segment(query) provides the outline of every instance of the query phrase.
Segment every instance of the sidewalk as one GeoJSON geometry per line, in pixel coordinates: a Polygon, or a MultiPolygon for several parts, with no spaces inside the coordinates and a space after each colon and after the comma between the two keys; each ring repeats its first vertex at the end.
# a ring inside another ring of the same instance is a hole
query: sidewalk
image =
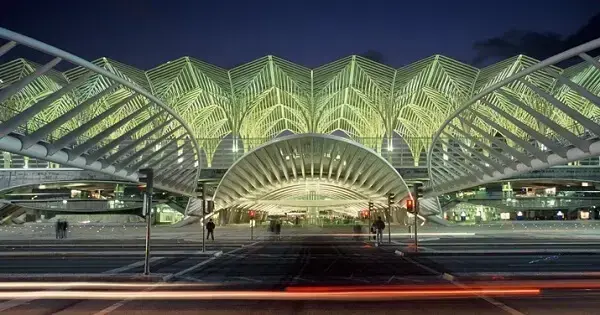
{"type": "MultiPolygon", "coordinates": [[[[82,225],[70,225],[67,240],[137,240],[145,238],[146,226],[142,224],[122,224],[118,225],[114,224],[103,225],[97,224],[86,224],[82,225]]],[[[39,223],[37,224],[14,225],[8,226],[0,226],[0,240],[56,240],[54,224],[39,223]]],[[[197,241],[201,241],[203,234],[202,227],[196,224],[178,228],[160,225],[152,227],[151,232],[152,239],[197,241]]],[[[232,241],[241,240],[245,241],[250,240],[250,228],[246,225],[233,225],[231,226],[218,226],[215,230],[215,241],[230,240],[232,241]]],[[[271,236],[266,227],[261,226],[254,228],[254,239],[257,240],[271,236]]]]}
{"type": "MultiPolygon", "coordinates": [[[[504,222],[464,226],[460,225],[446,227],[430,225],[418,226],[419,237],[445,237],[468,238],[504,237],[527,238],[568,238],[572,239],[587,238],[600,238],[600,221],[568,221],[564,222],[544,221],[532,221],[520,222],[504,222]]],[[[146,228],[144,224],[83,224],[69,226],[68,239],[77,240],[135,240],[144,239],[146,228]]],[[[0,226],[0,240],[44,240],[55,239],[55,229],[54,224],[40,223],[22,225],[0,226]]],[[[165,240],[176,239],[190,241],[202,241],[202,228],[198,223],[178,228],[161,225],[152,227],[151,234],[153,239],[161,239],[165,240]]],[[[334,237],[351,237],[353,233],[351,226],[328,227],[310,226],[301,227],[293,226],[283,226],[281,236],[306,235],[318,236],[323,235],[330,235],[334,237]]],[[[215,230],[215,240],[249,241],[251,232],[248,224],[236,224],[238,225],[217,226],[215,230]]],[[[383,237],[387,237],[387,230],[391,229],[393,238],[405,238],[412,234],[408,234],[408,226],[392,225],[387,227],[383,237]]],[[[253,240],[262,240],[273,236],[266,225],[261,225],[254,228],[253,235],[253,240]]],[[[367,232],[366,226],[363,226],[363,233],[367,232]]]]}

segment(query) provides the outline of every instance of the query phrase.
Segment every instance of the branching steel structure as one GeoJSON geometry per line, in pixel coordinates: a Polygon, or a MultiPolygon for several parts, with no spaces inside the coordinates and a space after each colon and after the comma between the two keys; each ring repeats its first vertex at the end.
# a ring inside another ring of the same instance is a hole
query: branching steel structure
{"type": "Polygon", "coordinates": [[[39,65],[19,59],[0,66],[0,150],[24,155],[58,163],[101,172],[132,181],[138,181],[138,168],[151,167],[156,169],[156,185],[160,188],[187,195],[194,195],[198,183],[200,150],[191,129],[183,119],[169,107],[146,91],[143,86],[130,79],[132,73],[125,75],[106,64],[93,64],[68,53],[25,36],[0,28],[0,37],[9,41],[0,46],[0,57],[18,45],[25,46],[49,57],[49,62],[39,65]],[[61,62],[70,64],[76,67],[62,74],[52,69],[61,62]]]}
{"type": "MultiPolygon", "coordinates": [[[[595,136],[596,117],[600,116],[595,99],[600,91],[597,61],[585,54],[583,63],[563,70],[553,65],[569,56],[563,55],[543,64],[526,56],[517,56],[483,69],[478,69],[438,54],[398,69],[392,68],[358,56],[350,56],[312,70],[270,55],[228,70],[188,57],[183,57],[146,71],[104,58],[88,63],[69,54],[64,60],[74,64],[74,68],[61,73],[53,70],[57,58],[42,66],[19,58],[0,65],[2,118],[0,149],[71,165],[112,173],[131,180],[137,180],[136,169],[146,165],[162,167],[163,186],[176,191],[191,192],[195,186],[196,166],[211,165],[218,148],[226,137],[232,139],[231,151],[246,152],[284,133],[328,134],[341,130],[352,139],[377,152],[392,150],[398,141],[407,142],[416,165],[429,151],[430,173],[435,188],[442,192],[510,176],[508,169],[527,171],[545,163],[550,165],[590,155],[589,136],[595,136]],[[575,154],[574,147],[585,154],[575,154]]],[[[3,29],[2,36],[10,41],[0,47],[0,56],[14,47],[15,34],[3,29]]],[[[37,42],[33,48],[58,58],[57,49],[37,42]]]]}
{"type": "Polygon", "coordinates": [[[484,71],[479,75],[484,78],[492,76],[495,80],[484,80],[488,83],[476,86],[477,95],[463,105],[446,120],[434,137],[429,153],[429,174],[432,180],[430,187],[433,194],[440,194],[507,178],[518,174],[600,155],[600,74],[600,63],[597,57],[591,57],[588,52],[600,47],[600,38],[559,54],[541,62],[529,65],[525,68],[516,68],[499,75],[491,68],[489,72],[484,71]],[[558,68],[555,64],[575,57],[582,62],[565,70],[558,68]]]}

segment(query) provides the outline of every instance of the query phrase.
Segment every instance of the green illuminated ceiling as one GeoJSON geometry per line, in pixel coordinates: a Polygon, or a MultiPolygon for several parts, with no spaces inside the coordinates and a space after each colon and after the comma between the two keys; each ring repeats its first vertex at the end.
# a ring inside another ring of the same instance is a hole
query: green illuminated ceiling
{"type": "MultiPolygon", "coordinates": [[[[392,68],[358,56],[350,56],[314,69],[310,69],[273,56],[267,56],[230,70],[217,67],[189,57],[183,57],[145,71],[105,58],[97,59],[94,63],[145,88],[176,110],[192,127],[210,162],[222,138],[230,134],[241,139],[246,151],[287,130],[296,133],[330,133],[340,129],[357,141],[378,151],[385,145],[384,140],[395,132],[404,138],[416,159],[429,147],[429,140],[448,116],[456,109],[479,91],[537,62],[527,56],[518,56],[483,69],[478,69],[443,56],[436,55],[398,69],[392,68]]],[[[52,71],[41,77],[3,105],[21,111],[80,75],[81,69],[76,68],[63,73],[52,71]]],[[[600,115],[599,108],[560,89],[554,90],[554,78],[539,76],[540,85],[566,103],[591,116],[600,115]]],[[[38,65],[22,59],[0,64],[1,88],[31,73],[38,65]]],[[[77,104],[75,93],[71,98],[62,98],[35,118],[45,121],[51,121],[77,104]]],[[[125,116],[129,111],[123,110],[89,131],[90,137],[125,116]]],[[[104,98],[102,105],[83,115],[95,115],[128,95],[127,91],[123,91],[123,97],[104,98]]],[[[570,76],[596,82],[599,78],[586,78],[586,67],[576,66],[563,70],[570,76]]],[[[99,79],[90,81],[89,90],[78,91],[84,100],[84,93],[95,93],[107,85],[99,79]]],[[[549,112],[549,116],[562,125],[571,126],[573,122],[561,112],[549,112]]],[[[55,137],[78,126],[79,120],[73,120],[64,125],[64,129],[55,131],[55,137]]],[[[520,119],[533,126],[539,126],[531,116],[523,115],[520,119]]],[[[138,132],[137,136],[146,133],[152,125],[138,132]]],[[[532,104],[543,103],[531,98],[532,104]]],[[[34,120],[29,127],[35,129],[34,120]]]]}

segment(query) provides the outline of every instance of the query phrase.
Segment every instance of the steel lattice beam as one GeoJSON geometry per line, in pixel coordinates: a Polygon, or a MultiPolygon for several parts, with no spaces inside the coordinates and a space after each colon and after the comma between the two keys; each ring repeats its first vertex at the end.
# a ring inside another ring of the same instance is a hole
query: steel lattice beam
{"type": "Polygon", "coordinates": [[[536,62],[521,56],[522,65],[499,74],[495,67],[482,71],[483,77],[488,83],[475,85],[478,93],[448,117],[434,136],[429,152],[429,172],[432,180],[429,188],[432,196],[504,179],[515,175],[600,155],[600,96],[600,62],[586,53],[600,47],[600,38],[559,54],[541,62],[536,62]],[[582,59],[580,64],[563,70],[554,65],[574,57],[582,59]],[[456,178],[443,175],[459,168],[466,171],[456,178]]]}
{"type": "MultiPolygon", "coordinates": [[[[139,70],[131,69],[127,72],[117,71],[108,64],[90,63],[66,52],[22,35],[0,28],[0,37],[10,41],[0,49],[1,55],[19,44],[47,55],[53,60],[41,66],[20,59],[0,66],[0,112],[0,150],[70,166],[102,172],[131,181],[138,181],[137,169],[145,164],[150,164],[163,157],[155,155],[153,160],[143,159],[158,150],[157,145],[168,145],[177,139],[187,161],[173,161],[156,165],[160,173],[181,175],[170,171],[190,162],[199,165],[200,148],[190,127],[174,110],[155,97],[137,82],[142,77],[139,70]],[[77,66],[63,74],[52,69],[63,61],[77,66]]],[[[187,167],[195,172],[196,176],[185,175],[184,180],[165,177],[157,182],[157,187],[174,192],[194,196],[200,168],[187,167]]]]}

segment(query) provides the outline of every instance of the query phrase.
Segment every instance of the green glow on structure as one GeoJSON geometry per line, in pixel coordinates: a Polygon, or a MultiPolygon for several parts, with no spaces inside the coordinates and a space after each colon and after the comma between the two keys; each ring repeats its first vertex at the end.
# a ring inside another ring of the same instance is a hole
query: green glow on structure
{"type": "MultiPolygon", "coordinates": [[[[527,56],[517,56],[483,69],[478,69],[443,56],[435,55],[398,69],[392,68],[358,56],[350,56],[314,69],[310,69],[273,56],[267,56],[232,69],[228,70],[188,57],[183,57],[146,71],[104,58],[96,60],[95,64],[148,90],[169,105],[190,124],[211,165],[214,154],[222,139],[229,135],[241,140],[240,150],[245,152],[286,131],[297,133],[330,133],[341,130],[360,143],[379,152],[386,148],[387,142],[397,134],[407,142],[416,163],[429,148],[431,138],[445,120],[462,104],[483,89],[537,62],[527,56]]],[[[62,73],[52,70],[1,105],[19,112],[81,75],[82,68],[75,68],[62,73]]],[[[100,77],[55,102],[35,118],[44,121],[51,121],[77,104],[77,99],[85,99],[108,85],[100,77]]],[[[600,115],[599,108],[565,88],[554,89],[555,79],[536,73],[535,82],[570,106],[577,108],[588,117],[600,115]]],[[[38,65],[22,58],[0,65],[0,89],[33,72],[38,65]]],[[[579,65],[566,69],[550,68],[584,84],[598,86],[599,78],[584,65],[579,65]]],[[[81,115],[90,117],[115,104],[131,94],[123,89],[81,115]]],[[[505,88],[512,94],[518,95],[534,107],[543,110],[546,103],[536,97],[528,97],[522,85],[514,84],[505,88]]],[[[88,136],[92,136],[132,112],[128,109],[119,111],[116,115],[89,130],[88,136]]],[[[570,129],[582,127],[561,112],[553,111],[545,113],[560,124],[570,129]]],[[[540,131],[543,127],[522,110],[513,112],[521,120],[540,131]]],[[[77,127],[80,120],[74,119],[50,136],[57,137],[77,127]]],[[[515,133],[522,132],[498,116],[493,118],[515,133]]],[[[499,98],[496,103],[510,110],[514,110],[508,101],[499,98]]],[[[154,125],[149,125],[137,133],[134,139],[148,132],[154,125]]],[[[2,109],[1,121],[15,114],[2,109]]],[[[36,130],[36,119],[27,126],[28,130],[36,130]]],[[[137,118],[142,119],[149,118],[148,113],[137,118]]]]}

